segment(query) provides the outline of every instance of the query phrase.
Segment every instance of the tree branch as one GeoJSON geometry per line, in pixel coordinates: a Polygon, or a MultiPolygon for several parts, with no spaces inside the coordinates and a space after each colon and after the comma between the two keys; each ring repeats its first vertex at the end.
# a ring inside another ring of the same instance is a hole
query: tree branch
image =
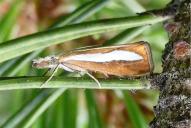
{"type": "Polygon", "coordinates": [[[191,32],[190,9],[191,3],[190,5],[190,0],[173,0],[167,7],[167,8],[162,11],[164,14],[169,13],[174,15],[174,21],[168,21],[165,23],[165,27],[169,33],[169,41],[167,44],[163,53],[163,73],[159,75],[155,76],[155,78],[151,80],[151,85],[159,87],[160,92],[158,104],[154,107],[155,119],[150,123],[150,127],[153,128],[159,127],[166,128],[190,128],[190,121],[191,117],[190,113],[191,107],[191,90],[190,67],[190,38],[191,32]]]}

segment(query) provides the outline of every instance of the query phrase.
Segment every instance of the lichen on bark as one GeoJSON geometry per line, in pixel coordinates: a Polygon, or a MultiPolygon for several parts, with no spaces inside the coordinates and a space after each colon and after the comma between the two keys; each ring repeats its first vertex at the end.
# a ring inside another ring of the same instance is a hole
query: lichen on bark
{"type": "Polygon", "coordinates": [[[191,71],[190,62],[190,58],[191,52],[190,48],[191,22],[191,15],[190,17],[191,9],[190,10],[191,5],[190,0],[173,0],[165,9],[161,11],[165,15],[169,14],[174,16],[172,20],[166,22],[164,26],[167,30],[169,34],[169,42],[167,43],[163,53],[163,72],[157,76],[151,81],[153,86],[158,86],[159,90],[160,90],[159,99],[157,104],[154,108],[155,117],[150,124],[150,128],[159,128],[157,127],[164,128],[190,128],[191,126],[191,86],[191,77],[190,73],[191,71]]]}

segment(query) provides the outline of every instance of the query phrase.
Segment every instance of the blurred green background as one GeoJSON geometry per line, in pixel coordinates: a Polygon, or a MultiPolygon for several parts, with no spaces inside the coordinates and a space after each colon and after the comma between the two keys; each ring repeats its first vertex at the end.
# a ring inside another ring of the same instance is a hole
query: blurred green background
{"type": "MultiPolygon", "coordinates": [[[[123,91],[117,90],[95,90],[73,89],[69,89],[62,94],[35,122],[32,126],[32,128],[54,128],[85,128],[89,127],[94,128],[104,127],[115,128],[123,128],[127,127],[130,128],[147,127],[149,123],[154,117],[152,107],[157,103],[158,91],[154,90],[123,91]]],[[[77,8],[90,1],[86,0],[0,0],[0,42],[12,39],[47,29],[52,24],[62,17],[67,18],[67,15],[72,13],[77,8]]],[[[84,20],[87,21],[102,19],[132,16],[144,11],[163,8],[171,0],[108,0],[108,2],[101,8],[84,20]]],[[[20,109],[24,108],[25,104],[30,103],[42,90],[35,89],[33,90],[24,90],[4,91],[0,91],[0,124],[2,124],[11,116],[15,114],[20,109]]],[[[150,43],[152,50],[153,58],[155,66],[154,72],[161,72],[161,57],[164,47],[168,40],[168,37],[161,23],[159,23],[148,27],[130,41],[128,43],[139,41],[147,41],[150,43]]],[[[45,50],[37,56],[41,57],[58,54],[63,52],[72,50],[76,48],[92,45],[96,45],[101,44],[118,34],[119,32],[106,33],[87,37],[71,41],[68,43],[56,45],[45,49],[45,50]]],[[[9,63],[3,64],[0,65],[0,73],[1,77],[12,76],[41,76],[47,70],[39,70],[31,68],[31,61],[22,67],[22,69],[14,74],[12,68],[7,65],[12,63],[10,62],[19,62],[11,59],[9,63]]],[[[63,74],[67,76],[71,74],[63,74]]]]}

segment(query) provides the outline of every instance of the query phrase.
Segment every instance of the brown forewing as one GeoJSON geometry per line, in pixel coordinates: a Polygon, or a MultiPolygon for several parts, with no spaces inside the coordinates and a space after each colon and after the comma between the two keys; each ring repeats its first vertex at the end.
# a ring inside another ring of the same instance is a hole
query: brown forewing
{"type": "Polygon", "coordinates": [[[122,77],[127,76],[141,76],[147,74],[148,74],[153,71],[153,66],[151,54],[149,45],[145,42],[140,42],[131,44],[124,45],[114,46],[102,48],[96,48],[90,49],[83,51],[77,51],[67,56],[67,57],[70,56],[83,54],[104,53],[110,52],[114,50],[120,50],[131,51],[140,55],[143,57],[143,60],[129,61],[114,61],[101,63],[96,62],[80,61],[72,60],[64,61],[65,56],[60,57],[60,62],[73,69],[76,70],[84,69],[88,71],[98,72],[109,75],[113,75],[122,77]]]}

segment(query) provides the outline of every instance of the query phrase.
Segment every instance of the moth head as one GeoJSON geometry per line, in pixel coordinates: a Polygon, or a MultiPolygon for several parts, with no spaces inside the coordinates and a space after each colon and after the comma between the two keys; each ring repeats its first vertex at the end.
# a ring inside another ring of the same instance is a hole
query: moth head
{"type": "Polygon", "coordinates": [[[54,56],[48,56],[48,57],[36,59],[32,61],[32,67],[39,68],[55,68],[57,66],[59,62],[58,61],[58,57],[54,56]]]}

